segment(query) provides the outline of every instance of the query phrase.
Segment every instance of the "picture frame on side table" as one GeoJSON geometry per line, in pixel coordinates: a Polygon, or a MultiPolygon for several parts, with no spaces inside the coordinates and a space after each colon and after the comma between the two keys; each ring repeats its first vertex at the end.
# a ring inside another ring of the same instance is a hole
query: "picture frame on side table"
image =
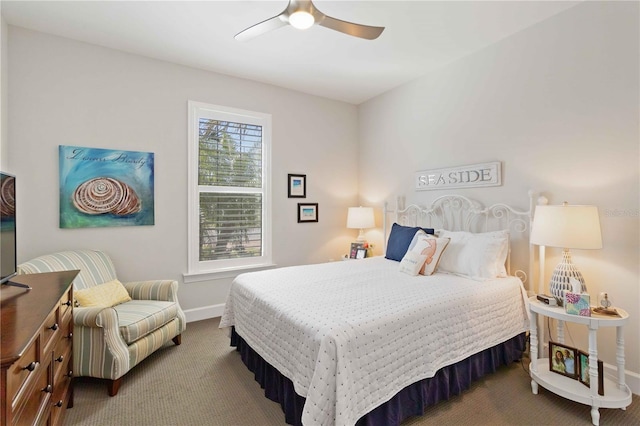
{"type": "Polygon", "coordinates": [[[288,174],[288,198],[306,198],[306,175],[292,174],[288,174]]]}
{"type": "Polygon", "coordinates": [[[363,257],[358,257],[360,251],[362,250],[366,251],[364,248],[364,243],[362,243],[352,242],[350,248],[350,253],[349,258],[352,259],[356,259],[361,258],[363,257]]]}
{"type": "Polygon", "coordinates": [[[359,249],[358,248],[356,255],[356,259],[362,259],[366,258],[367,252],[367,250],[363,248],[359,249]]]}
{"type": "Polygon", "coordinates": [[[574,348],[555,342],[549,341],[549,370],[555,373],[563,375],[576,380],[578,377],[578,365],[577,361],[578,355],[578,350],[574,348]]]}
{"type": "Polygon", "coordinates": [[[298,203],[298,207],[297,218],[298,223],[314,222],[318,222],[318,203],[298,203]]]}
{"type": "MultiPolygon", "coordinates": [[[[578,358],[579,375],[578,379],[584,386],[590,387],[589,362],[589,354],[585,352],[578,350],[578,358]]],[[[597,361],[598,379],[598,394],[604,397],[603,361],[599,360],[597,361]]]]}

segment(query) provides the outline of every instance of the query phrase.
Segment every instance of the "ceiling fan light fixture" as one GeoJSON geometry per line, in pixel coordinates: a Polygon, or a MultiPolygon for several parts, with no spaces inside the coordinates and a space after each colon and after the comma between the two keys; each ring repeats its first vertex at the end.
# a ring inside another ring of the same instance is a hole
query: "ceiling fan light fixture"
{"type": "Polygon", "coordinates": [[[249,40],[255,37],[282,27],[289,25],[301,30],[307,29],[315,25],[320,26],[352,36],[368,40],[374,40],[383,32],[385,28],[359,24],[345,21],[329,16],[323,13],[314,6],[312,0],[289,0],[288,6],[279,14],[249,27],[238,33],[234,36],[236,40],[243,41],[249,40]]]}
{"type": "Polygon", "coordinates": [[[310,28],[315,22],[314,16],[305,11],[296,11],[289,16],[289,22],[294,28],[302,30],[310,28]]]}

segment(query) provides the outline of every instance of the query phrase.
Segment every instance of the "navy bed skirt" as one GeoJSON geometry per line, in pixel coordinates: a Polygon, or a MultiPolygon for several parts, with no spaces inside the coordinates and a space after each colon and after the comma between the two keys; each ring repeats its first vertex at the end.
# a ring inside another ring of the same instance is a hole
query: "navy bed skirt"
{"type": "MultiPolygon", "coordinates": [[[[404,388],[388,401],[379,406],[358,420],[357,426],[385,426],[398,425],[407,418],[424,414],[426,408],[460,393],[469,388],[471,383],[486,374],[495,372],[499,366],[519,361],[525,348],[526,335],[523,333],[503,343],[473,355],[466,359],[437,371],[434,377],[421,380],[404,388]]],[[[255,379],[265,391],[265,396],[272,401],[279,402],[285,414],[285,421],[289,424],[298,426],[302,424],[301,419],[305,398],[296,393],[292,382],[262,358],[232,328],[231,343],[241,355],[241,359],[250,371],[254,373],[255,379]]]]}

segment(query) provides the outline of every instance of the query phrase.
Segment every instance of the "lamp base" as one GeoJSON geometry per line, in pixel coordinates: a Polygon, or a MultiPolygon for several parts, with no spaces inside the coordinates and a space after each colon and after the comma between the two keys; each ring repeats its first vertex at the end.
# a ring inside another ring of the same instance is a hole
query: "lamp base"
{"type": "Polygon", "coordinates": [[[554,270],[549,284],[551,293],[557,301],[558,306],[563,306],[564,302],[564,292],[571,291],[573,287],[570,282],[570,278],[578,280],[581,285],[581,292],[586,293],[587,291],[584,279],[582,275],[571,261],[571,256],[569,250],[564,249],[563,254],[562,261],[558,264],[554,270]]]}
{"type": "Polygon", "coordinates": [[[358,243],[362,243],[366,242],[365,234],[364,233],[364,229],[360,229],[358,237],[356,238],[356,242],[358,243]]]}

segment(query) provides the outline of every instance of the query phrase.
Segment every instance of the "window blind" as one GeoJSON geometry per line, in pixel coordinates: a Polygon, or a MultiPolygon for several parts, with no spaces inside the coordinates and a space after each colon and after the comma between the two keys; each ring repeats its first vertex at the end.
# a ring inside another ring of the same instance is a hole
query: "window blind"
{"type": "Polygon", "coordinates": [[[199,261],[231,259],[263,256],[263,226],[262,222],[263,212],[262,141],[262,126],[236,122],[199,118],[199,129],[198,178],[200,218],[199,253],[199,261]]]}

